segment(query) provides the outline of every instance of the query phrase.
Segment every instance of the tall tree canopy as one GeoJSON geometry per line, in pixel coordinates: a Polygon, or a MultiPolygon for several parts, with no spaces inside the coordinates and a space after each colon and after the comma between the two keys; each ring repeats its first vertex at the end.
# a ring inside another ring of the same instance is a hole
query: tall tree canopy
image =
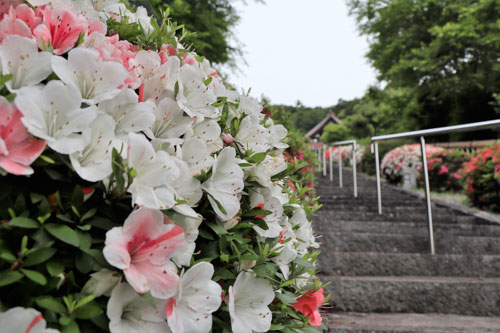
{"type": "Polygon", "coordinates": [[[241,54],[238,48],[231,46],[231,40],[237,42],[233,35],[232,30],[239,19],[238,15],[230,0],[132,0],[131,2],[137,5],[146,5],[146,8],[154,8],[157,12],[169,9],[171,20],[184,25],[187,31],[191,33],[184,40],[184,45],[191,45],[194,50],[205,57],[213,63],[219,64],[228,63],[234,65],[235,56],[241,54]],[[153,7],[147,6],[149,1],[153,7]]]}
{"type": "Polygon", "coordinates": [[[494,94],[500,92],[500,0],[348,0],[351,13],[356,17],[360,31],[369,38],[370,48],[367,56],[379,73],[379,80],[387,82],[387,88],[400,88],[409,89],[411,99],[403,112],[419,127],[429,127],[492,119],[496,117],[494,104],[495,100],[494,94]]]}

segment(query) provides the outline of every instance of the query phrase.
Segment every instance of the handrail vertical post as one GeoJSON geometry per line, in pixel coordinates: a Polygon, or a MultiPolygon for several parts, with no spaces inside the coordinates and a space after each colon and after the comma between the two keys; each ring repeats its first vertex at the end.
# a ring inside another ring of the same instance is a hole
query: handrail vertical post
{"type": "Polygon", "coordinates": [[[378,206],[378,211],[379,215],[382,215],[382,206],[381,189],[380,168],[379,159],[378,142],[374,142],[375,157],[376,177],[377,192],[378,206]]]}
{"type": "Polygon", "coordinates": [[[353,182],[354,196],[356,199],[357,195],[357,186],[356,167],[356,141],[354,141],[353,144],[352,156],[353,166],[353,182]]]}
{"type": "Polygon", "coordinates": [[[325,176],[325,178],[327,174],[326,171],[326,145],[323,145],[322,159],[323,165],[323,176],[325,176]]]}
{"type": "Polygon", "coordinates": [[[342,188],[343,186],[342,169],[342,158],[340,146],[338,147],[339,155],[338,161],[339,175],[339,187],[342,188]]]}
{"type": "Polygon", "coordinates": [[[329,164],[330,180],[332,183],[333,179],[333,160],[332,156],[331,147],[329,147],[328,149],[329,155],[328,153],[329,159],[329,164]]]}
{"type": "Polygon", "coordinates": [[[422,159],[423,169],[424,173],[425,187],[425,191],[427,210],[427,214],[429,234],[430,246],[431,254],[434,255],[435,253],[434,237],[433,232],[433,227],[432,212],[430,192],[430,188],[428,172],[426,154],[425,144],[425,140],[423,136],[421,136],[420,139],[422,159]]]}

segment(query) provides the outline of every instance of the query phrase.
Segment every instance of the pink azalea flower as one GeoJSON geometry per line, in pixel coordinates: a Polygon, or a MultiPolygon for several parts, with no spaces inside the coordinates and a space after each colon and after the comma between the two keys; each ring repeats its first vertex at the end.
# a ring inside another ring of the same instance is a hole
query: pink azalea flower
{"type": "Polygon", "coordinates": [[[307,316],[310,324],[313,326],[321,326],[322,319],[318,309],[323,303],[324,299],[323,288],[321,288],[317,291],[313,293],[311,289],[304,295],[298,298],[297,302],[292,304],[293,308],[307,316]]]}
{"type": "Polygon", "coordinates": [[[448,173],[449,169],[444,165],[442,165],[441,164],[440,169],[438,173],[439,175],[443,174],[448,173]]]}
{"type": "Polygon", "coordinates": [[[28,175],[33,173],[33,169],[29,165],[36,160],[45,148],[45,141],[37,139],[28,134],[26,127],[21,123],[22,113],[10,104],[2,97],[0,100],[0,167],[11,174],[18,175],[28,175]]]}
{"type": "Polygon", "coordinates": [[[65,53],[71,49],[76,43],[81,33],[86,34],[88,26],[84,18],[80,15],[76,15],[70,10],[64,7],[58,7],[54,8],[47,6],[42,10],[43,22],[38,27],[34,29],[33,33],[36,38],[39,48],[43,48],[42,38],[47,48],[49,44],[53,47],[55,54],[60,55],[65,53]]]}
{"type": "Polygon", "coordinates": [[[32,37],[32,29],[39,25],[42,19],[36,16],[35,17],[35,13],[31,8],[24,4],[22,4],[16,7],[11,7],[0,22],[0,43],[6,36],[13,35],[17,35],[30,38],[32,37]]]}
{"type": "Polygon", "coordinates": [[[231,145],[233,143],[234,139],[230,133],[223,133],[222,135],[222,139],[226,145],[231,145]]]}
{"type": "Polygon", "coordinates": [[[117,268],[122,269],[129,284],[139,293],[151,292],[152,296],[163,299],[171,298],[177,291],[179,280],[176,266],[169,260],[172,256],[184,250],[187,245],[182,228],[173,224],[164,224],[164,216],[160,211],[143,207],[131,213],[124,223],[123,227],[116,227],[107,232],[103,253],[107,261],[117,268]]]}

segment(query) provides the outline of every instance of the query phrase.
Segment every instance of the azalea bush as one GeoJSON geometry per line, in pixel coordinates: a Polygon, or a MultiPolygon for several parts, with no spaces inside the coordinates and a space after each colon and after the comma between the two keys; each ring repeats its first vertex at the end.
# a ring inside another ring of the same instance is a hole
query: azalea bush
{"type": "Polygon", "coordinates": [[[464,163],[463,167],[459,172],[462,176],[465,182],[466,193],[472,204],[482,209],[500,212],[500,145],[496,145],[478,150],[475,154],[471,156],[470,160],[464,163]]]}
{"type": "Polygon", "coordinates": [[[288,145],[283,154],[288,163],[294,165],[297,171],[288,178],[288,183],[293,191],[307,201],[312,205],[320,198],[315,198],[314,186],[316,173],[320,166],[320,162],[317,157],[317,153],[311,151],[309,147],[309,139],[305,137],[304,133],[296,128],[289,112],[286,112],[283,106],[270,106],[268,101],[264,101],[265,105],[263,112],[274,120],[275,123],[284,125],[288,131],[286,142],[288,145]]]}
{"type": "MultiPolygon", "coordinates": [[[[421,149],[420,144],[413,144],[409,145],[405,145],[397,147],[386,153],[381,162],[381,172],[390,183],[401,183],[403,176],[403,170],[407,168],[410,172],[417,173],[422,164],[421,149]]],[[[430,156],[445,149],[431,145],[426,145],[426,156],[428,160],[430,156]]]]}
{"type": "MultiPolygon", "coordinates": [[[[343,163],[348,166],[353,166],[353,156],[352,152],[353,146],[351,145],[346,145],[344,146],[340,146],[330,147],[325,153],[327,160],[331,157],[336,164],[340,157],[343,163]]],[[[356,145],[355,156],[357,165],[360,164],[361,158],[362,158],[365,147],[360,145],[356,145]]]]}
{"type": "Polygon", "coordinates": [[[0,310],[0,328],[9,332],[256,332],[313,332],[322,324],[319,308],[325,301],[321,282],[315,276],[315,262],[319,253],[309,217],[319,207],[311,198],[294,195],[294,188],[302,186],[300,178],[293,178],[303,164],[288,164],[285,155],[287,130],[262,112],[262,107],[255,99],[228,88],[207,60],[183,47],[176,23],[152,21],[143,7],[134,11],[117,1],[32,0],[0,2],[0,60],[2,66],[0,108],[0,310]]]}
{"type": "MultiPolygon", "coordinates": [[[[427,164],[430,187],[434,192],[460,191],[463,187],[461,177],[459,171],[462,167],[463,163],[468,159],[468,155],[460,150],[456,149],[448,149],[433,154],[428,157],[427,164]]],[[[424,177],[422,165],[419,170],[418,183],[420,186],[424,186],[424,177]]]]}
{"type": "MultiPolygon", "coordinates": [[[[371,151],[370,145],[365,145],[360,161],[361,170],[365,173],[371,175],[376,175],[375,164],[375,155],[371,151]]],[[[406,140],[392,140],[385,142],[380,142],[378,146],[379,152],[379,156],[382,158],[387,153],[393,149],[408,143],[406,140]]]]}

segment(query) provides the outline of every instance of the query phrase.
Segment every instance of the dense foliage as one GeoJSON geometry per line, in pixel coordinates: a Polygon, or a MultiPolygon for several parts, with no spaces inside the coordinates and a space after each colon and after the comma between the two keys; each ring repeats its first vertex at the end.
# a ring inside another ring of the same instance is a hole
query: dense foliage
{"type": "Polygon", "coordinates": [[[470,161],[464,163],[463,167],[460,172],[465,181],[466,192],[472,204],[482,209],[500,212],[500,144],[492,147],[488,147],[477,151],[477,153],[471,156],[470,161]]]}
{"type": "MultiPolygon", "coordinates": [[[[231,63],[234,65],[236,56],[240,55],[239,49],[232,46],[231,42],[236,40],[232,31],[240,18],[230,0],[149,0],[158,13],[168,9],[171,20],[183,25],[186,30],[187,34],[183,41],[184,44],[192,47],[197,53],[202,54],[211,62],[217,64],[231,63]]],[[[142,4],[147,1],[136,0],[130,2],[142,4]]]]}
{"type": "Polygon", "coordinates": [[[0,56],[2,67],[0,105],[0,330],[11,332],[204,332],[316,332],[321,323],[319,308],[326,300],[314,265],[319,252],[309,216],[319,208],[304,185],[303,162],[288,164],[285,155],[287,130],[263,112],[261,103],[226,86],[208,60],[186,49],[175,34],[179,27],[162,18],[159,25],[142,6],[133,11],[117,1],[87,2],[31,0],[30,6],[19,1],[0,7],[0,56]]]}
{"type": "Polygon", "coordinates": [[[369,37],[370,49],[367,56],[379,73],[379,80],[386,82],[388,86],[383,90],[394,89],[403,89],[407,95],[407,105],[402,108],[403,121],[410,121],[414,127],[425,128],[492,119],[496,116],[493,105],[494,94],[500,92],[500,67],[497,56],[500,52],[500,2],[496,0],[425,0],[419,1],[349,0],[350,11],[357,19],[360,32],[369,37]]]}
{"type": "MultiPolygon", "coordinates": [[[[456,149],[449,149],[437,152],[429,156],[427,162],[429,181],[431,190],[437,192],[459,191],[463,188],[461,176],[459,172],[464,162],[468,160],[468,155],[460,150],[456,149]]],[[[421,186],[423,186],[424,182],[423,168],[421,166],[417,183],[421,186]]]]}

